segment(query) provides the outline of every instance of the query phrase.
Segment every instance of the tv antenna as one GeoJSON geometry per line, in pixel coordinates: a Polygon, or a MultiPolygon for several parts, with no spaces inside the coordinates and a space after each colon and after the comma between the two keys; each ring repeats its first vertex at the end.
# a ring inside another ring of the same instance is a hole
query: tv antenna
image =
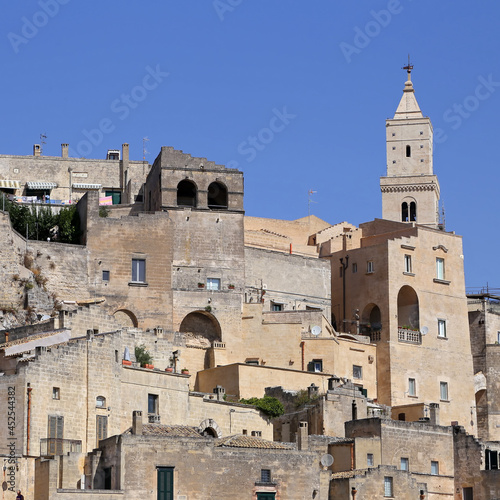
{"type": "Polygon", "coordinates": [[[318,192],[311,189],[309,189],[308,192],[308,217],[310,217],[310,209],[311,203],[318,203],[311,199],[312,195],[317,193],[318,192]]]}
{"type": "Polygon", "coordinates": [[[41,148],[40,154],[43,155],[43,148],[46,143],[47,136],[46,133],[42,133],[41,135],[40,133],[40,146],[41,144],[40,150],[41,148]]]}

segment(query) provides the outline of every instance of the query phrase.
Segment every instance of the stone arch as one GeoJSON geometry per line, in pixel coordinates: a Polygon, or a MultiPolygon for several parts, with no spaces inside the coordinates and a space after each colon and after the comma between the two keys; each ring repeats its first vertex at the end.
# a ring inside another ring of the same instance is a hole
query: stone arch
{"type": "Polygon", "coordinates": [[[228,192],[227,188],[222,182],[217,181],[211,183],[208,188],[207,199],[208,209],[228,209],[228,192]]]}
{"type": "Polygon", "coordinates": [[[113,315],[117,322],[121,325],[125,327],[131,327],[138,328],[138,321],[136,316],[130,311],[126,309],[119,309],[113,313],[113,315]]]}
{"type": "Polygon", "coordinates": [[[374,331],[379,331],[382,329],[382,325],[380,308],[374,303],[369,303],[364,309],[361,316],[362,323],[361,326],[374,331]]]}
{"type": "Polygon", "coordinates": [[[198,432],[204,436],[212,437],[217,438],[222,438],[222,431],[218,425],[214,420],[209,418],[201,422],[198,428],[198,432]]]}
{"type": "Polygon", "coordinates": [[[397,299],[398,309],[398,326],[403,327],[407,326],[413,329],[420,329],[419,320],[419,304],[418,297],[415,291],[412,287],[405,285],[399,290],[397,299]]]}
{"type": "Polygon", "coordinates": [[[401,220],[404,222],[417,222],[417,203],[415,198],[407,196],[402,202],[401,207],[401,220]]]}
{"type": "Polygon", "coordinates": [[[201,310],[194,311],[186,315],[180,324],[179,331],[186,334],[187,339],[196,340],[203,345],[210,346],[212,342],[221,340],[221,328],[219,322],[211,313],[201,310]]]}
{"type": "Polygon", "coordinates": [[[184,179],[178,183],[177,188],[177,206],[196,207],[197,205],[197,188],[196,184],[192,180],[184,179]]]}

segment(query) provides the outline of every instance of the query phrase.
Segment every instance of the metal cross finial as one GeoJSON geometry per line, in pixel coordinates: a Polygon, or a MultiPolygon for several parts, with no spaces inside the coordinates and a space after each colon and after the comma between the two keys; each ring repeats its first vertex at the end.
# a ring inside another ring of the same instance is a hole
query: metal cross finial
{"type": "Polygon", "coordinates": [[[407,70],[409,76],[411,74],[411,70],[412,70],[414,66],[411,64],[410,60],[410,56],[408,53],[408,64],[401,69],[403,69],[407,70]]]}

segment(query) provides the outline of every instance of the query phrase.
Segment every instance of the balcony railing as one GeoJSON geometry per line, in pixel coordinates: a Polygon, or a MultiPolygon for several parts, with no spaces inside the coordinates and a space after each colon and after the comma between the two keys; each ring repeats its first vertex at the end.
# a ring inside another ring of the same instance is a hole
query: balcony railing
{"type": "Polygon", "coordinates": [[[381,340],[381,331],[379,330],[377,331],[369,331],[368,334],[369,337],[371,342],[377,342],[381,340]]]}
{"type": "Polygon", "coordinates": [[[422,344],[422,337],[420,331],[411,330],[399,327],[398,330],[398,341],[401,342],[416,344],[422,344]]]}
{"type": "Polygon", "coordinates": [[[71,452],[81,453],[82,445],[82,440],[74,440],[51,438],[45,438],[40,440],[40,456],[54,456],[65,455],[71,452]]]}

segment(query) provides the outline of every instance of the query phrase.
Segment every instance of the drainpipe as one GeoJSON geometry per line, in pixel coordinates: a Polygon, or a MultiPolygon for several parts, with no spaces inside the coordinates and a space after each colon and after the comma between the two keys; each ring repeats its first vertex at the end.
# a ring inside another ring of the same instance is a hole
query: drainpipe
{"type": "Polygon", "coordinates": [[[354,443],[351,443],[350,449],[351,461],[351,470],[354,470],[355,466],[354,461],[354,443]]]}
{"type": "Polygon", "coordinates": [[[301,341],[300,345],[301,347],[302,369],[302,371],[305,371],[305,341],[301,341]]]}
{"type": "Polygon", "coordinates": [[[29,385],[29,383],[28,382],[27,393],[28,400],[27,403],[27,432],[26,451],[26,455],[29,456],[30,454],[30,431],[31,409],[31,395],[32,389],[29,385]]]}

